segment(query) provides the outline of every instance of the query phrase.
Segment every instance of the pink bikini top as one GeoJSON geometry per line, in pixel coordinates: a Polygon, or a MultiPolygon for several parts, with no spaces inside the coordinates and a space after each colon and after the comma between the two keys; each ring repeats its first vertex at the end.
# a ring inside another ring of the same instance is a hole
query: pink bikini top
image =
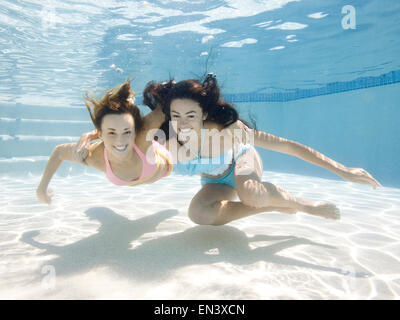
{"type": "Polygon", "coordinates": [[[169,167],[166,171],[162,177],[166,177],[171,173],[173,165],[170,160],[171,156],[168,150],[163,146],[153,139],[152,143],[154,151],[155,163],[149,163],[146,158],[142,151],[134,143],[133,147],[138,154],[142,161],[142,171],[141,176],[137,179],[130,181],[126,181],[119,178],[113,174],[107,155],[105,148],[104,151],[104,156],[106,167],[106,175],[110,182],[116,185],[121,186],[133,185],[144,182],[151,179],[156,173],[160,164],[160,156],[167,160],[169,167]]]}

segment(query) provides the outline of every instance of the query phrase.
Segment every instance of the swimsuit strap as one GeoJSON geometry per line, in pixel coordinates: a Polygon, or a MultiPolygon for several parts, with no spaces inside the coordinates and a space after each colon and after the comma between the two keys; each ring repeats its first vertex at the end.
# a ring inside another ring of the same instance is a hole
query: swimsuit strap
{"type": "Polygon", "coordinates": [[[152,143],[154,150],[155,154],[158,158],[157,159],[157,163],[160,157],[161,157],[165,159],[168,165],[168,168],[163,176],[164,177],[168,176],[172,171],[173,169],[173,162],[171,161],[172,157],[171,153],[161,144],[158,142],[154,140],[153,139],[152,143]]]}
{"type": "Polygon", "coordinates": [[[165,177],[171,174],[171,173],[173,169],[173,164],[167,155],[162,154],[164,153],[159,153],[157,150],[157,154],[165,159],[168,164],[168,170],[166,170],[165,174],[162,176],[165,177]]]}
{"type": "Polygon", "coordinates": [[[153,148],[155,157],[155,164],[151,164],[147,162],[146,156],[141,152],[141,150],[134,145],[134,146],[142,160],[143,166],[141,178],[133,181],[128,185],[132,186],[139,183],[143,183],[145,181],[151,180],[155,176],[158,171],[160,164],[160,157],[164,158],[168,164],[168,168],[162,177],[168,176],[171,172],[173,168],[173,165],[169,158],[171,157],[170,153],[160,144],[157,141],[153,140],[152,143],[153,148]],[[147,175],[143,175],[148,171],[149,172],[147,175]]]}
{"type": "Polygon", "coordinates": [[[114,183],[113,184],[121,186],[127,185],[132,181],[126,181],[119,178],[113,173],[110,162],[107,155],[106,149],[104,147],[104,157],[106,168],[106,175],[110,182],[114,183]]]}
{"type": "Polygon", "coordinates": [[[106,168],[106,175],[109,180],[113,183],[120,186],[127,185],[134,185],[150,179],[155,175],[160,164],[160,155],[157,149],[154,147],[155,163],[153,164],[149,163],[146,158],[142,151],[134,143],[133,147],[138,154],[142,162],[142,171],[140,177],[137,179],[130,181],[123,180],[119,178],[113,173],[107,154],[105,147],[104,150],[104,156],[106,168]]]}
{"type": "MultiPolygon", "coordinates": [[[[148,162],[148,161],[145,154],[138,148],[136,144],[134,144],[133,147],[136,151],[141,159],[142,163],[142,173],[139,179],[142,179],[152,174],[154,171],[156,164],[157,164],[158,167],[158,160],[156,156],[156,162],[157,163],[152,164],[148,162]]],[[[156,155],[156,149],[153,143],[154,153],[156,155]]]]}

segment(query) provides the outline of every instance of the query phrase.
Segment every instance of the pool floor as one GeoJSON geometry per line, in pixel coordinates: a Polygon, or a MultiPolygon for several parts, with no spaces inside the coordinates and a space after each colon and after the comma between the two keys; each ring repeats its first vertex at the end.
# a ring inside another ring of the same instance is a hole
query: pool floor
{"type": "Polygon", "coordinates": [[[400,189],[382,187],[374,191],[371,187],[340,181],[290,174],[264,171],[264,180],[274,183],[299,197],[334,202],[341,210],[341,220],[334,221],[303,214],[262,213],[218,227],[196,225],[186,216],[190,200],[201,187],[199,177],[171,176],[151,185],[130,188],[111,185],[103,176],[91,174],[65,177],[55,176],[50,187],[55,194],[51,206],[40,204],[35,196],[35,190],[40,180],[40,176],[30,176],[25,179],[0,178],[1,199],[0,232],[0,299],[398,299],[400,294],[400,189]]]}

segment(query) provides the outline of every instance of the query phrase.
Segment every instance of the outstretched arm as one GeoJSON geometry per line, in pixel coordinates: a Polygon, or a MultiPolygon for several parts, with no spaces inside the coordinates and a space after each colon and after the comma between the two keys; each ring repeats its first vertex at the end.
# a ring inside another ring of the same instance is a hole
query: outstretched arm
{"type": "Polygon", "coordinates": [[[36,191],[37,196],[39,200],[43,203],[51,204],[51,199],[52,193],[48,192],[47,188],[49,184],[51,179],[63,161],[66,160],[78,162],[75,157],[74,159],[73,151],[75,147],[76,143],[65,144],[59,145],[55,148],[50,157],[47,163],[46,167],[39,185],[36,191]]]}
{"type": "Polygon", "coordinates": [[[236,128],[242,128],[246,135],[247,141],[253,141],[255,146],[291,155],[324,168],[338,175],[344,179],[350,181],[362,184],[367,184],[373,186],[375,188],[381,186],[379,182],[372,177],[368,172],[361,168],[349,168],[333,160],[319,152],[311,148],[300,143],[283,138],[261,131],[251,129],[244,125],[241,121],[237,121],[236,128]]]}

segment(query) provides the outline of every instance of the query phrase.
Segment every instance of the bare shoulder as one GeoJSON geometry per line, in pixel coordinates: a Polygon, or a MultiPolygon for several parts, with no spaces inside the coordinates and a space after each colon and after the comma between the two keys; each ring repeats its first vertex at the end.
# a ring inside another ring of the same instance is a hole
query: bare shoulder
{"type": "Polygon", "coordinates": [[[204,127],[208,132],[209,137],[211,138],[218,139],[216,138],[224,139],[228,139],[232,138],[231,128],[230,126],[226,127],[222,125],[215,122],[209,121],[204,122],[204,127]]]}
{"type": "Polygon", "coordinates": [[[204,128],[209,130],[216,129],[220,131],[224,129],[224,126],[221,124],[219,124],[213,121],[205,121],[204,124],[204,128]]]}

